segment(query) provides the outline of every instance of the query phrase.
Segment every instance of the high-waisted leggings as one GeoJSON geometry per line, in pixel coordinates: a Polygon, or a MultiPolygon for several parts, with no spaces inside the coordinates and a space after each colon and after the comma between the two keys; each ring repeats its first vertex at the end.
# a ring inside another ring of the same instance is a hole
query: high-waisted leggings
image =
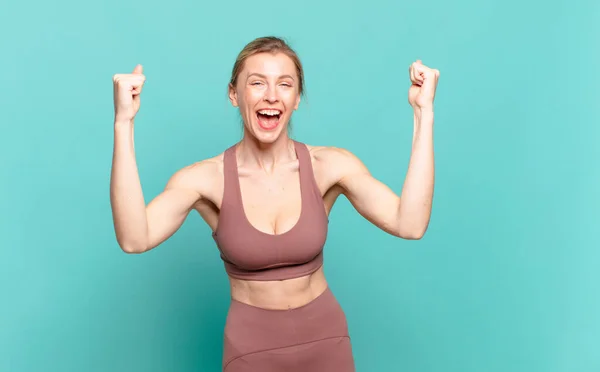
{"type": "Polygon", "coordinates": [[[274,310],[255,307],[232,299],[227,317],[224,335],[223,372],[355,372],[355,367],[345,314],[329,288],[314,300],[304,306],[287,310],[274,310]]]}

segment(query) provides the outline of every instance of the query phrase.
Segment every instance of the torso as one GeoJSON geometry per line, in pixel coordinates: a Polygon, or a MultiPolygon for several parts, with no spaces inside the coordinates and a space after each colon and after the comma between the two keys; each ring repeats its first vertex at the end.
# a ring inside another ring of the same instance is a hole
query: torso
{"type": "MultiPolygon", "coordinates": [[[[239,183],[244,213],[248,222],[255,229],[266,234],[284,234],[294,228],[300,218],[301,208],[299,173],[299,164],[297,160],[287,164],[278,166],[276,171],[269,175],[262,171],[254,171],[244,167],[243,163],[238,164],[239,183]]],[[[274,281],[252,281],[230,278],[231,295],[233,299],[251,305],[263,308],[282,309],[299,307],[313,300],[327,288],[327,284],[322,267],[312,274],[293,279],[274,281]]],[[[198,183],[208,185],[199,192],[205,197],[195,205],[195,209],[214,232],[218,228],[219,213],[222,204],[224,187],[223,176],[223,154],[203,162],[211,166],[212,183],[198,183]]],[[[326,152],[327,148],[307,145],[310,155],[315,180],[322,197],[327,216],[341,191],[336,187],[337,177],[320,154],[326,152]]]]}

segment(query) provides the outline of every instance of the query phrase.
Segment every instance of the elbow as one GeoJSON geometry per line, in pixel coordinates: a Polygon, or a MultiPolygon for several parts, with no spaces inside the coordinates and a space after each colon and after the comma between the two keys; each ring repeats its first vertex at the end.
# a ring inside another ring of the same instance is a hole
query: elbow
{"type": "Polygon", "coordinates": [[[139,254],[145,252],[145,250],[135,246],[121,246],[121,250],[126,254],[139,254]]]}
{"type": "Polygon", "coordinates": [[[421,240],[424,236],[427,230],[428,225],[423,225],[425,226],[416,226],[408,228],[400,228],[397,234],[397,237],[407,240],[421,240]]]}
{"type": "Polygon", "coordinates": [[[145,244],[137,242],[128,242],[118,241],[118,244],[122,251],[123,252],[127,254],[139,254],[144,252],[148,250],[145,244]]]}
{"type": "Polygon", "coordinates": [[[423,238],[424,234],[424,232],[420,232],[416,231],[414,232],[403,232],[398,234],[398,238],[399,237],[406,240],[419,240],[423,238]]]}
{"type": "Polygon", "coordinates": [[[428,211],[417,210],[417,211],[412,210],[408,212],[404,211],[398,215],[396,227],[397,227],[397,232],[396,236],[408,240],[420,240],[424,237],[429,226],[431,213],[428,211]]]}

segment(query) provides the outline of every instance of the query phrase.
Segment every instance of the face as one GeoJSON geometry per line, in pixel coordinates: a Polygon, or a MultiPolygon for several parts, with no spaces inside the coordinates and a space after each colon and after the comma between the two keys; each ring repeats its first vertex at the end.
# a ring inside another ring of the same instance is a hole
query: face
{"type": "Polygon", "coordinates": [[[276,140],[286,130],[293,111],[297,109],[300,102],[298,75],[293,60],[284,54],[259,53],[247,58],[243,68],[238,77],[236,86],[229,89],[229,97],[234,107],[238,107],[242,116],[246,130],[261,142],[270,143],[276,140]]]}

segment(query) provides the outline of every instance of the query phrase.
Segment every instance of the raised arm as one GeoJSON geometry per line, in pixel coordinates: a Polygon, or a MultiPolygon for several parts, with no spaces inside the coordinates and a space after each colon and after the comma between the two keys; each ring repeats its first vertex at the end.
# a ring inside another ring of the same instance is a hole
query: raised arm
{"type": "Polygon", "coordinates": [[[110,185],[110,199],[114,225],[117,241],[122,250],[128,253],[142,253],[158,245],[174,233],[181,225],[196,201],[201,197],[194,182],[199,172],[191,166],[177,172],[169,181],[164,191],[146,206],[136,163],[133,134],[134,118],[140,106],[139,96],[145,80],[141,66],[137,66],[131,74],[120,74],[113,76],[115,109],[113,158],[110,185]]]}
{"type": "Polygon", "coordinates": [[[159,245],[172,235],[179,229],[194,206],[202,197],[196,180],[203,179],[202,173],[208,173],[200,168],[209,166],[205,163],[184,168],[175,173],[170,179],[163,191],[146,205],[133,152],[133,140],[121,132],[116,141],[111,179],[111,202],[115,232],[118,243],[122,250],[127,253],[143,253],[159,245]]]}
{"type": "Polygon", "coordinates": [[[409,72],[412,84],[409,90],[409,102],[414,110],[414,129],[411,156],[404,184],[399,196],[387,186],[372,176],[363,163],[349,151],[329,148],[327,157],[330,169],[335,169],[338,174],[337,186],[361,215],[383,230],[395,236],[407,239],[419,239],[423,237],[428,227],[431,213],[434,186],[433,113],[433,104],[439,72],[423,65],[418,61],[411,65],[409,72]]]}

